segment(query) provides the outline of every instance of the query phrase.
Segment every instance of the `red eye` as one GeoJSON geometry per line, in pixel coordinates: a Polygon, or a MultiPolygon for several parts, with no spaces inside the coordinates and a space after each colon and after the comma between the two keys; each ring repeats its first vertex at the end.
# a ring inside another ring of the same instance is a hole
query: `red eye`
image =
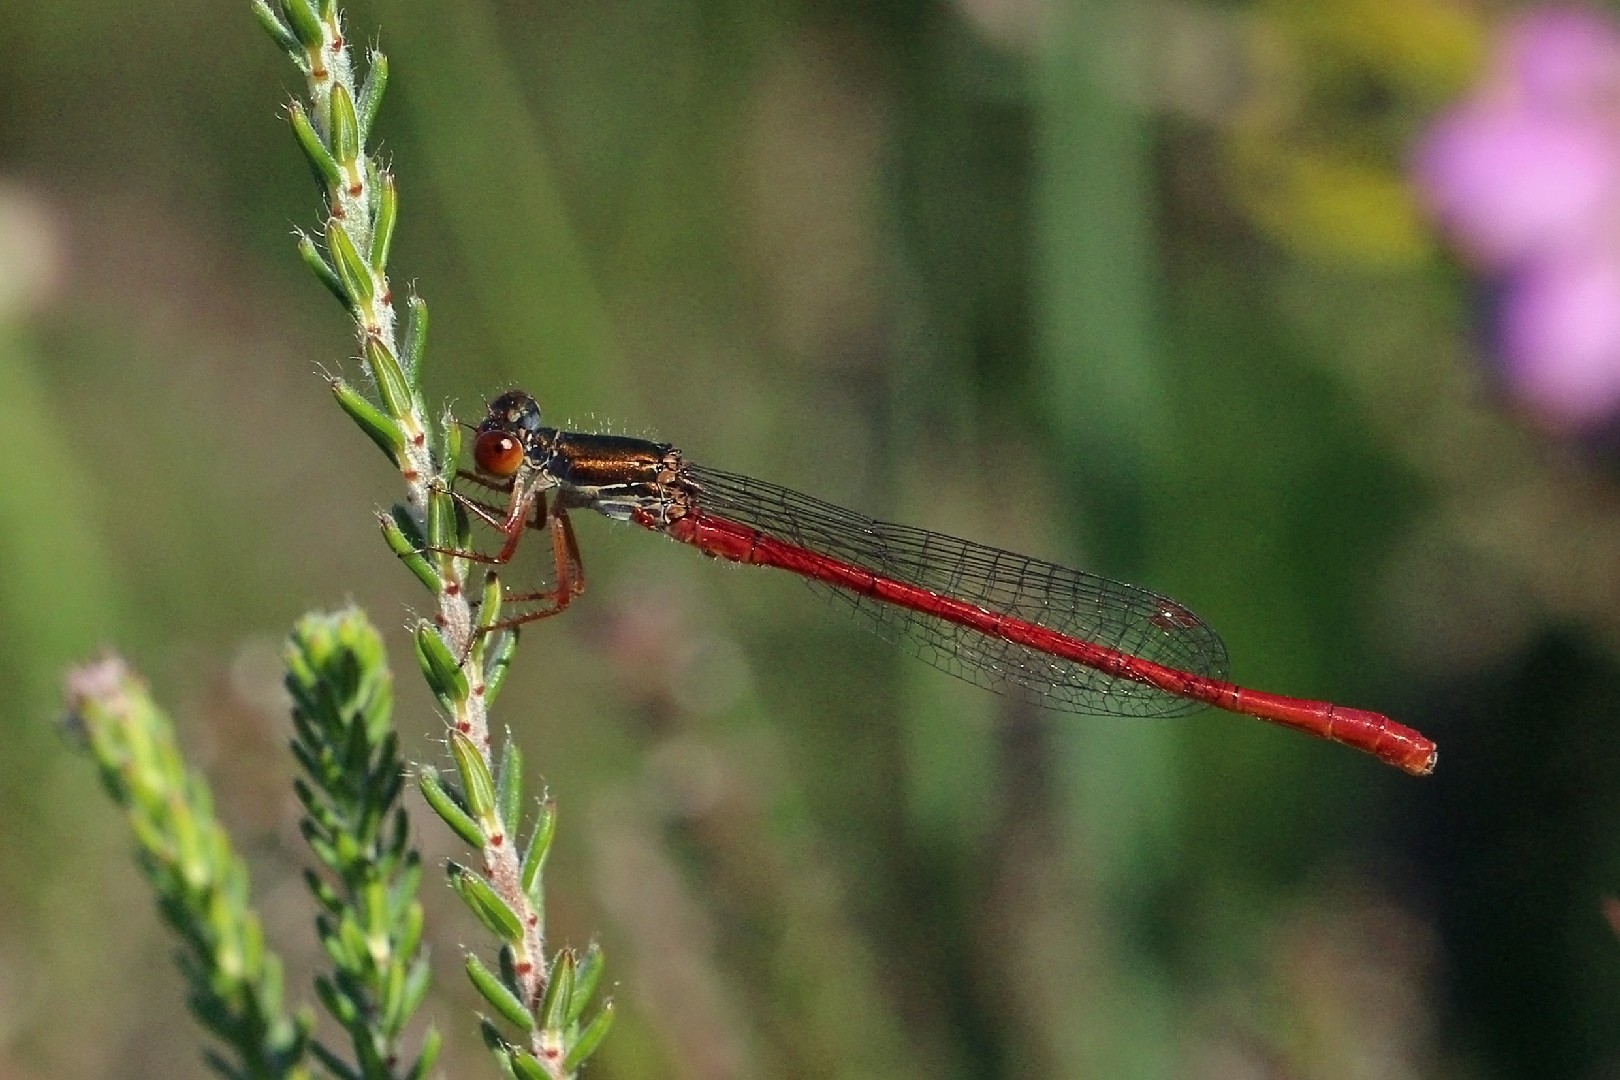
{"type": "Polygon", "coordinates": [[[513,434],[497,431],[487,431],[478,435],[474,447],[474,460],[481,471],[496,477],[507,477],[516,473],[524,458],[524,450],[521,442],[513,434]]]}

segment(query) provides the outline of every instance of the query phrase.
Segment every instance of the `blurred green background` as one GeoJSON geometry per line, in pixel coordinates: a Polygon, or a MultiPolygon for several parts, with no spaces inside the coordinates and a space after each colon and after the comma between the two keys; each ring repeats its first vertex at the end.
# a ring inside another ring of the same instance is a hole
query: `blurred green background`
{"type": "MultiPolygon", "coordinates": [[[[787,484],[846,505],[1143,583],[1181,599],[1222,631],[1244,684],[1388,711],[1441,743],[1439,773],[1420,782],[1347,750],[1222,713],[1154,723],[1038,714],[951,679],[877,641],[791,578],[711,562],[636,530],[580,520],[591,590],[564,618],[531,627],[498,712],[563,807],[550,896],[553,943],[603,941],[622,1015],[589,1074],[607,1077],[1602,1077],[1620,1075],[1620,948],[1602,905],[1620,886],[1620,511],[1614,457],[1534,429],[1501,397],[1476,352],[1474,288],[1417,216],[1400,172],[1412,138],[1476,74],[1495,5],[1386,0],[1120,5],[1100,1],[464,3],[353,6],[350,37],[384,46],[394,75],[379,127],[402,190],[392,274],[432,303],[428,395],[475,419],[490,395],[518,384],[540,397],[553,423],[673,440],[696,460],[787,484]]],[[[417,760],[446,758],[403,631],[428,600],[381,544],[371,512],[397,498],[397,477],[333,405],[316,368],[354,367],[348,318],[297,261],[290,231],[315,224],[320,204],[278,109],[298,80],[240,2],[5,1],[0,23],[0,1077],[203,1076],[168,942],[91,770],[53,731],[63,666],[113,644],[148,674],[216,788],[296,987],[316,968],[275,657],[281,635],[304,609],[361,603],[390,634],[401,686],[398,722],[417,760]]],[[[425,888],[440,979],[427,1007],[449,1038],[446,1075],[489,1076],[458,954],[482,935],[445,888],[425,888]]],[[[456,851],[444,828],[417,814],[432,859],[456,851]]]]}

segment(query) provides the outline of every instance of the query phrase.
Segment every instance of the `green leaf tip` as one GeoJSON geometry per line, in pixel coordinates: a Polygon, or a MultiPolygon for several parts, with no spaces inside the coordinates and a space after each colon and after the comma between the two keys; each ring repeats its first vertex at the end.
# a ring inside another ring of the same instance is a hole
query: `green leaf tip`
{"type": "Polygon", "coordinates": [[[353,241],[337,218],[328,220],[325,237],[327,249],[332,258],[332,265],[343,286],[350,303],[355,308],[370,304],[375,295],[373,279],[369,267],[361,257],[353,241]]]}
{"type": "MultiPolygon", "coordinates": [[[[393,174],[385,170],[377,174],[373,186],[376,202],[373,217],[373,236],[370,254],[370,265],[376,274],[381,275],[385,272],[397,217],[397,187],[393,174]]],[[[407,371],[407,381],[411,372],[407,371]]]]}
{"type": "Polygon", "coordinates": [[[498,802],[500,818],[505,828],[516,831],[521,815],[522,785],[522,752],[508,732],[503,742],[497,773],[498,802]]]}
{"type": "Polygon", "coordinates": [[[493,707],[504,684],[505,679],[512,665],[520,633],[515,627],[497,632],[485,639],[484,654],[485,703],[486,709],[493,707]]]}
{"type": "Polygon", "coordinates": [[[446,414],[440,417],[441,438],[440,447],[442,459],[438,464],[446,486],[454,479],[460,460],[462,444],[462,427],[454,416],[446,414]]]}
{"type": "Polygon", "coordinates": [[[492,570],[486,572],[477,617],[477,625],[480,630],[486,630],[498,623],[504,598],[504,590],[497,574],[492,570]]]}
{"type": "Polygon", "coordinates": [[[342,175],[339,163],[315,129],[306,110],[301,103],[294,101],[288,105],[287,113],[292,129],[317,181],[327,193],[334,192],[342,186],[342,175]]]}
{"type": "Polygon", "coordinates": [[[429,544],[435,549],[453,549],[455,545],[453,521],[453,497],[450,491],[442,485],[436,485],[430,490],[427,511],[427,532],[429,544]]]}
{"type": "Polygon", "coordinates": [[[293,34],[306,49],[314,49],[324,44],[324,32],[317,12],[308,0],[281,0],[282,11],[293,34]]]}
{"type": "Polygon", "coordinates": [[[419,546],[411,541],[401,527],[395,515],[378,513],[378,521],[388,546],[406,567],[432,592],[437,593],[442,587],[442,580],[419,546]]]}
{"type": "Polygon", "coordinates": [[[300,257],[317,278],[338,300],[346,309],[350,307],[350,301],[346,290],[336,271],[320,252],[319,247],[302,229],[294,231],[298,238],[297,247],[300,257]]]}
{"type": "Polygon", "coordinates": [[[573,992],[574,956],[571,950],[564,949],[557,954],[551,966],[545,995],[541,1008],[541,1024],[547,1031],[562,1031],[565,1027],[569,1001],[573,992]]]}
{"type": "Polygon", "coordinates": [[[404,1080],[424,1080],[432,1071],[442,1048],[442,1037],[436,1029],[431,1029],[424,1038],[422,1050],[416,1063],[406,1075],[404,1080]]]}
{"type": "Polygon", "coordinates": [[[425,300],[413,294],[406,301],[407,314],[401,351],[403,365],[413,385],[419,384],[421,365],[426,346],[429,323],[428,307],[425,300]]]}
{"type": "Polygon", "coordinates": [[[298,40],[287,25],[265,0],[251,0],[251,6],[255,17],[280,48],[297,62],[304,62],[304,53],[298,40]]]}
{"type": "Polygon", "coordinates": [[[372,50],[368,55],[367,72],[360,89],[357,113],[362,145],[370,140],[373,126],[388,82],[389,68],[387,56],[381,50],[372,50]]]}
{"type": "Polygon", "coordinates": [[[514,1080],[551,1080],[551,1076],[534,1056],[521,1048],[513,1047],[505,1047],[500,1062],[507,1067],[514,1080]]]}
{"type": "Polygon", "coordinates": [[[509,1023],[526,1032],[534,1029],[535,1021],[517,994],[484,965],[476,954],[468,953],[466,960],[466,969],[470,980],[483,998],[509,1023]]]}
{"type": "Polygon", "coordinates": [[[354,102],[347,88],[340,82],[333,86],[330,99],[330,142],[331,154],[339,168],[354,169],[361,152],[360,128],[354,102]]]}
{"type": "Polygon", "coordinates": [[[482,828],[467,811],[463,804],[443,785],[437,770],[431,767],[425,767],[420,770],[418,781],[419,788],[428,804],[439,816],[465,843],[476,849],[484,847],[485,840],[482,828]]]}
{"type": "Polygon", "coordinates": [[[580,1034],[564,1058],[563,1066],[564,1072],[570,1075],[581,1067],[592,1054],[598,1049],[610,1029],[615,1013],[615,1005],[611,1000],[603,1004],[602,1008],[580,1034]]]}
{"type": "Polygon", "coordinates": [[[368,336],[364,344],[365,360],[376,384],[385,410],[396,420],[404,420],[414,415],[414,400],[411,389],[396,358],[386,345],[374,336],[368,336]]]}
{"type": "Polygon", "coordinates": [[[453,552],[466,550],[471,544],[470,517],[449,489],[440,481],[430,489],[427,511],[427,529],[430,547],[438,552],[447,564],[453,564],[456,558],[453,552]]]}
{"type": "Polygon", "coordinates": [[[572,992],[565,1017],[566,1024],[572,1026],[580,1020],[597,988],[605,967],[605,960],[599,944],[593,941],[577,964],[572,992]]]}
{"type": "Polygon", "coordinates": [[[423,673],[431,688],[446,708],[453,711],[456,705],[467,700],[470,693],[468,678],[458,665],[455,657],[435,626],[425,622],[418,625],[414,638],[417,656],[423,673]]]}
{"type": "Polygon", "coordinates": [[[469,811],[484,826],[492,841],[500,834],[503,827],[496,813],[497,804],[496,786],[480,749],[468,735],[453,730],[450,734],[450,747],[461,778],[469,811]]]}
{"type": "Polygon", "coordinates": [[[521,881],[524,892],[533,899],[539,896],[543,870],[557,828],[557,809],[555,801],[548,798],[541,802],[539,818],[535,825],[521,868],[521,881]]]}
{"type": "Polygon", "coordinates": [[[384,453],[395,466],[399,466],[406,446],[406,437],[400,425],[380,410],[353,386],[341,378],[331,377],[328,381],[334,396],[345,412],[384,453]]]}
{"type": "Polygon", "coordinates": [[[487,881],[479,875],[451,861],[446,867],[451,886],[485,927],[503,941],[510,944],[520,941],[523,933],[521,921],[516,913],[496,893],[487,881]]]}

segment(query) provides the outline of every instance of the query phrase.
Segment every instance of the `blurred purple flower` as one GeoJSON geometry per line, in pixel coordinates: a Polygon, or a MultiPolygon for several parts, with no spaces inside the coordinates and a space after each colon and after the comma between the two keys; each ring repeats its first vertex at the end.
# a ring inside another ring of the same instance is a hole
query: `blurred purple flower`
{"type": "Polygon", "coordinates": [[[1592,427],[1620,413],[1620,28],[1608,15],[1585,9],[1547,9],[1527,15],[1504,31],[1485,77],[1473,93],[1436,124],[1419,147],[1413,171],[1425,201],[1462,250],[1500,282],[1497,339],[1508,382],[1521,400],[1546,421],[1564,427],[1592,427]]]}

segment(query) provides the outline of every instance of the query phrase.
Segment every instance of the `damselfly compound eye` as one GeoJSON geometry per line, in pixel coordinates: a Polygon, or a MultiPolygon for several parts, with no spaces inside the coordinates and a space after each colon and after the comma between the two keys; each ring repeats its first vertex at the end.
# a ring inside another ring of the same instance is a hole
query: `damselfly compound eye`
{"type": "Polygon", "coordinates": [[[524,458],[524,448],[519,439],[509,433],[497,431],[485,431],[477,437],[474,447],[474,458],[478,468],[487,474],[498,477],[507,477],[516,473],[524,458]]]}

